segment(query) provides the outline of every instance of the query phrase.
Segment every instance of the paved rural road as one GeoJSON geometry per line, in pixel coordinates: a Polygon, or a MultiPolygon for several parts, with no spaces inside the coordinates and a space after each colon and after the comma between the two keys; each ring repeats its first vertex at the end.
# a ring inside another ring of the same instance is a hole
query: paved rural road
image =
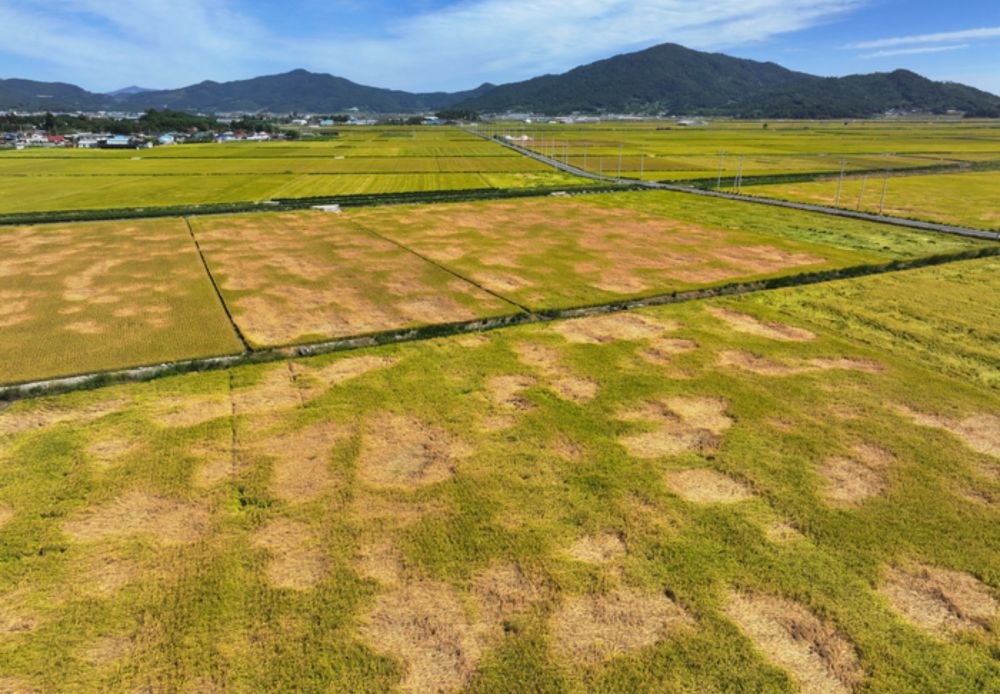
{"type": "Polygon", "coordinates": [[[634,179],[624,179],[592,173],[543,155],[499,138],[495,139],[486,134],[469,129],[467,132],[498,143],[512,150],[570,174],[599,181],[616,183],[626,181],[630,184],[650,188],[724,199],[793,209],[893,225],[982,239],[1000,241],[1000,231],[996,232],[957,226],[833,208],[823,206],[699,189],[650,181],[642,181],[634,179]]]}

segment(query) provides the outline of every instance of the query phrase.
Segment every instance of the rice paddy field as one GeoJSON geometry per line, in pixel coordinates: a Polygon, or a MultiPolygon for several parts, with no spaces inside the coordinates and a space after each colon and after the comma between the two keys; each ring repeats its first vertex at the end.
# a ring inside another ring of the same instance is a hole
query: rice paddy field
{"type": "Polygon", "coordinates": [[[0,385],[243,352],[238,334],[254,349],[281,347],[582,307],[783,277],[792,277],[986,249],[991,242],[658,191],[351,209],[338,214],[315,211],[198,216],[189,218],[0,228],[1,271],[11,279],[1,290],[4,328],[11,337],[0,342],[0,385]]]}
{"type": "Polygon", "coordinates": [[[465,281],[408,250],[358,227],[350,216],[311,211],[286,214],[261,214],[206,217],[192,220],[192,226],[229,308],[252,346],[273,346],[368,334],[432,324],[442,324],[516,313],[517,307],[465,281]]]}
{"type": "Polygon", "coordinates": [[[16,382],[154,363],[240,352],[241,348],[210,283],[182,219],[160,219],[129,222],[111,222],[0,228],[0,382],[16,382]]]}
{"type": "MultiPolygon", "coordinates": [[[[0,385],[202,357],[239,355],[243,365],[129,383],[94,382],[89,389],[0,401],[0,692],[154,691],[551,692],[1000,693],[1000,303],[1000,261],[995,242],[736,201],[653,190],[468,202],[0,227],[0,385]],[[354,337],[351,351],[305,357],[320,342],[354,337]],[[623,311],[624,302],[671,298],[685,292],[686,302],[623,311]],[[413,342],[379,344],[388,332],[407,334],[413,342]],[[737,284],[749,293],[717,296],[737,284]]],[[[46,150],[0,153],[0,212],[156,206],[381,191],[573,185],[577,180],[473,134],[450,128],[343,128],[339,137],[308,142],[179,146],[136,152],[46,150]]],[[[632,157],[644,176],[707,178],[742,156],[745,174],[857,171],[968,165],[973,172],[891,177],[889,213],[996,228],[993,162],[1000,161],[1000,130],[990,122],[907,123],[726,123],[682,129],[670,124],[537,125],[535,147],[548,140],[576,165],[632,157]]],[[[821,203],[836,181],[745,187],[745,191],[821,203]]]]}
{"type": "Polygon", "coordinates": [[[349,211],[349,218],[399,243],[518,304],[536,310],[576,307],[778,276],[792,275],[948,253],[988,246],[988,242],[897,229],[893,227],[665,192],[642,192],[525,200],[379,208],[349,211]]]}
{"type": "Polygon", "coordinates": [[[458,129],[345,128],[337,138],[290,143],[230,143],[163,147],[145,150],[42,149],[0,152],[0,213],[99,209],[262,201],[270,199],[468,189],[576,186],[586,181],[552,170],[540,163],[458,129]]]}
{"type": "Polygon", "coordinates": [[[934,221],[987,230],[1000,230],[1000,171],[987,171],[933,175],[912,175],[894,176],[848,177],[840,184],[834,179],[801,183],[747,187],[742,191],[747,194],[875,212],[881,209],[888,215],[934,221]],[[883,202],[883,186],[886,194],[883,202]],[[838,186],[840,193],[838,206],[838,186]]]}
{"type": "Polygon", "coordinates": [[[970,311],[973,293],[997,292],[1000,260],[987,259],[815,286],[598,316],[120,386],[14,403],[0,411],[0,683],[12,691],[138,690],[535,691],[983,692],[997,689],[1000,622],[1000,422],[995,312],[987,305],[970,311]]]}
{"type": "Polygon", "coordinates": [[[620,169],[624,178],[665,181],[732,180],[739,172],[745,177],[796,174],[838,174],[843,167],[846,172],[896,170],[1000,161],[1000,126],[990,121],[915,122],[911,121],[821,122],[739,122],[717,121],[704,126],[683,127],[669,121],[641,123],[560,124],[512,123],[484,127],[485,132],[519,139],[515,143],[589,171],[617,177],[620,169]]]}

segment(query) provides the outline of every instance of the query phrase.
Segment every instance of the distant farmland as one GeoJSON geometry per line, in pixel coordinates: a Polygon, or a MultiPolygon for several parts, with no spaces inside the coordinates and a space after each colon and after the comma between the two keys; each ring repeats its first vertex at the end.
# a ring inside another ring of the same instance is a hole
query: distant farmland
{"type": "Polygon", "coordinates": [[[586,181],[554,171],[541,164],[457,129],[423,129],[399,131],[372,129],[349,130],[340,137],[319,142],[261,144],[236,143],[176,146],[134,151],[68,150],[34,150],[0,153],[0,178],[5,192],[0,198],[0,213],[184,205],[229,202],[254,202],[282,197],[286,198],[493,188],[520,188],[579,185],[586,181]]]}

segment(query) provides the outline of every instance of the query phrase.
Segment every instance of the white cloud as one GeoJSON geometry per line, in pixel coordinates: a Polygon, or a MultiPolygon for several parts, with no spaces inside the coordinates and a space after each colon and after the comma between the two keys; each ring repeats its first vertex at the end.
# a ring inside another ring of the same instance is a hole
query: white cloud
{"type": "Polygon", "coordinates": [[[959,45],[941,46],[932,46],[885,50],[877,51],[872,53],[864,54],[860,57],[867,58],[876,58],[896,56],[927,54],[945,52],[964,49],[968,48],[970,44],[957,44],[959,45]]]}
{"type": "MultiPolygon", "coordinates": [[[[300,67],[337,74],[368,84],[409,89],[450,89],[473,86],[484,80],[513,80],[571,68],[580,63],[667,41],[712,51],[764,41],[781,34],[811,27],[854,9],[869,0],[573,0],[463,0],[447,6],[421,5],[430,8],[384,26],[372,27],[371,37],[341,34],[336,26],[316,28],[309,23],[310,12],[302,12],[301,36],[289,36],[271,28],[251,11],[246,0],[50,0],[38,4],[14,0],[0,0],[4,31],[0,53],[47,66],[49,73],[94,88],[108,89],[130,83],[168,87],[206,79],[233,79],[300,67]]],[[[287,12],[296,13],[295,2],[287,2],[287,12]]]]}
{"type": "Polygon", "coordinates": [[[1000,27],[984,27],[974,29],[959,31],[916,35],[875,40],[856,43],[846,45],[845,48],[852,49],[880,49],[906,45],[976,40],[1000,37],[1000,27]]]}

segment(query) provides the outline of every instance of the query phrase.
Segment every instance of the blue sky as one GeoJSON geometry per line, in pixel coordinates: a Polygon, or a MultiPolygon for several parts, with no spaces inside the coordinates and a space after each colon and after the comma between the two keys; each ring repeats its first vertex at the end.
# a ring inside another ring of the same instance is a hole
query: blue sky
{"type": "Polygon", "coordinates": [[[0,0],[0,76],[71,82],[97,92],[135,84],[158,88],[178,87],[205,79],[224,81],[302,68],[339,75],[365,84],[418,91],[465,89],[487,81],[511,81],[568,69],[590,61],[668,41],[774,63],[825,76],[908,68],[935,79],[960,81],[1000,94],[1000,0],[747,0],[322,0],[0,0]]]}

